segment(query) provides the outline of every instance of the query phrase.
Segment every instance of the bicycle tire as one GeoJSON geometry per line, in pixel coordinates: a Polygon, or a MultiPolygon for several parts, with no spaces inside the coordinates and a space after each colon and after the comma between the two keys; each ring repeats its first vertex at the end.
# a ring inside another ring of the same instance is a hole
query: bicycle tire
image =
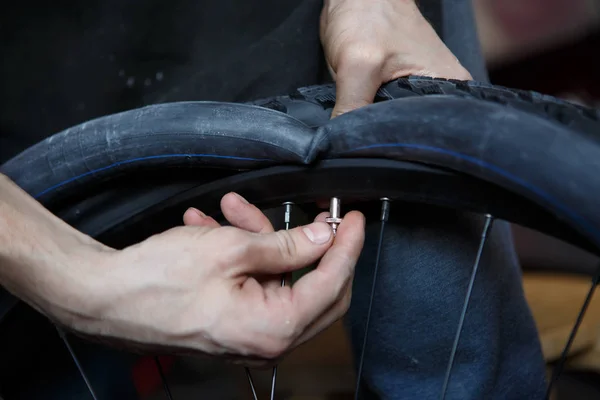
{"type": "MultiPolygon", "coordinates": [[[[537,92],[511,88],[474,81],[462,81],[458,80],[415,76],[415,77],[400,78],[381,87],[375,98],[375,102],[414,96],[441,95],[448,95],[485,101],[528,112],[550,119],[575,129],[594,135],[598,135],[598,124],[600,120],[600,111],[562,100],[555,97],[537,92]]],[[[312,127],[317,127],[321,125],[328,119],[335,104],[335,87],[332,83],[325,85],[316,85],[298,89],[290,95],[257,100],[250,103],[292,115],[312,127]]]]}
{"type": "MultiPolygon", "coordinates": [[[[191,132],[192,140],[229,129],[231,133],[226,144],[224,135],[217,138],[223,143],[213,146],[219,150],[220,146],[240,145],[256,140],[260,142],[258,147],[239,152],[238,160],[220,163],[213,160],[212,166],[243,169],[283,163],[301,164],[313,162],[321,149],[309,148],[315,129],[328,122],[335,100],[335,85],[328,84],[301,88],[290,95],[258,100],[250,103],[261,108],[251,109],[239,104],[204,102],[185,102],[149,106],[95,119],[58,133],[24,151],[0,167],[0,172],[6,174],[29,193],[45,202],[52,203],[52,196],[46,196],[48,189],[55,189],[56,195],[67,192],[80,192],[79,186],[84,186],[92,179],[98,181],[107,166],[136,158],[131,153],[161,153],[160,145],[176,148],[183,132],[191,132]],[[162,137],[162,141],[148,148],[147,134],[153,134],[154,141],[162,137]],[[89,164],[94,152],[98,152],[99,161],[89,164]],[[124,141],[133,140],[129,148],[120,148],[124,141]],[[266,160],[266,155],[275,153],[271,164],[266,160]],[[206,121],[208,126],[198,126],[199,121],[206,121]],[[305,154],[296,153],[297,148],[303,149],[305,154]],[[267,151],[266,147],[273,147],[274,152],[267,151]],[[270,114],[264,108],[278,112],[270,114]],[[256,157],[243,157],[251,153],[256,157]],[[124,152],[122,156],[115,152],[124,152]]],[[[396,80],[385,85],[378,91],[375,102],[408,97],[439,95],[481,100],[546,118],[568,127],[594,140],[599,137],[600,111],[569,103],[547,95],[475,82],[421,77],[410,77],[396,80]]],[[[184,141],[180,147],[195,148],[184,141]]]]}
{"type": "MultiPolygon", "coordinates": [[[[165,185],[167,181],[177,181],[173,168],[181,175],[192,170],[194,183],[211,181],[210,173],[199,178],[197,168],[221,169],[220,178],[239,171],[277,165],[310,165],[322,159],[346,157],[373,157],[425,163],[465,173],[498,185],[539,203],[554,215],[564,220],[576,216],[581,233],[594,243],[600,237],[599,230],[586,222],[588,217],[595,223],[592,206],[585,195],[600,191],[593,172],[598,165],[600,146],[598,142],[599,112],[544,95],[474,82],[417,77],[409,77],[388,83],[378,91],[376,104],[329,121],[335,98],[334,85],[320,85],[299,89],[291,95],[255,101],[249,105],[208,102],[190,102],[155,105],[100,118],[63,131],[30,148],[3,165],[0,170],[53,211],[69,209],[74,203],[68,200],[81,195],[89,197],[106,183],[111,184],[124,176],[131,181],[141,178],[147,187],[165,185]],[[476,165],[464,161],[476,153],[481,155],[482,138],[496,140],[497,149],[476,165]],[[571,188],[579,188],[567,199],[555,199],[563,187],[543,181],[548,174],[571,183],[571,188]],[[416,133],[412,146],[390,148],[390,140],[400,135],[406,139],[416,133]],[[501,174],[481,165],[494,166],[502,164],[505,150],[511,150],[513,155],[501,174]],[[535,182],[535,191],[515,181],[529,181],[533,172],[535,182]],[[438,155],[423,154],[431,144],[437,144],[438,155]],[[156,183],[157,171],[169,171],[165,180],[156,183]],[[490,135],[490,127],[503,130],[502,135],[490,135]],[[518,159],[524,154],[538,156],[535,160],[518,159]],[[547,149],[549,137],[553,142],[558,149],[547,149]],[[505,125],[495,126],[501,115],[505,125]],[[520,129],[525,129],[525,134],[514,135],[520,129]]],[[[164,194],[153,200],[166,199],[164,194]]],[[[127,202],[119,196],[117,202],[127,202]]]]}

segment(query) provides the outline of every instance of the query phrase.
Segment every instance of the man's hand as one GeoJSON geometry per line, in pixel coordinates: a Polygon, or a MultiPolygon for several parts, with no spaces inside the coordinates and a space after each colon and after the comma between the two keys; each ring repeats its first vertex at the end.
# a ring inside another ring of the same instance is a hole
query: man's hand
{"type": "Polygon", "coordinates": [[[233,226],[222,227],[214,220],[191,208],[184,216],[185,226],[175,228],[120,251],[111,249],[78,232],[51,214],[0,174],[0,284],[60,324],[88,337],[145,350],[204,354],[229,357],[246,364],[259,365],[276,359],[321,331],[343,315],[349,306],[354,268],[362,248],[364,237],[364,216],[356,212],[348,213],[340,225],[335,240],[323,213],[312,224],[287,231],[273,232],[272,226],[261,211],[233,193],[224,197],[221,205],[224,215],[233,226]],[[319,260],[318,268],[304,276],[291,287],[280,287],[281,274],[310,265],[319,260]]]}
{"type": "Polygon", "coordinates": [[[177,347],[214,355],[228,356],[243,361],[276,359],[294,347],[306,341],[341,317],[349,306],[353,273],[364,239],[364,218],[360,213],[352,212],[346,215],[334,242],[330,226],[324,222],[323,214],[313,224],[275,233],[263,213],[235,194],[230,194],[222,200],[223,213],[234,227],[220,227],[212,218],[204,216],[197,210],[188,210],[184,217],[187,226],[173,229],[108,258],[105,263],[106,277],[98,288],[105,303],[94,312],[94,318],[74,324],[78,330],[91,334],[98,333],[166,347],[173,351],[177,347]],[[281,274],[310,265],[322,257],[318,267],[303,277],[291,287],[280,287],[281,274]]]}
{"type": "Polygon", "coordinates": [[[321,37],[327,61],[337,85],[337,102],[332,114],[333,117],[371,103],[379,87],[385,83],[403,76],[417,75],[468,80],[473,78],[443,43],[429,24],[420,13],[413,0],[325,0],[321,18],[321,37]]]}

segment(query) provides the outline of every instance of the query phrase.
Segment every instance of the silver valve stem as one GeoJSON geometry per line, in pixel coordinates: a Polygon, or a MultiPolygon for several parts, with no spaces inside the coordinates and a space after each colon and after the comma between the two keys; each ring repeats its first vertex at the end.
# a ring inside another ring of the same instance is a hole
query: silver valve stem
{"type": "Polygon", "coordinates": [[[336,235],[338,226],[342,221],[341,217],[340,204],[341,203],[340,199],[336,197],[332,197],[330,201],[330,217],[326,218],[326,222],[331,226],[334,236],[336,235]]]}

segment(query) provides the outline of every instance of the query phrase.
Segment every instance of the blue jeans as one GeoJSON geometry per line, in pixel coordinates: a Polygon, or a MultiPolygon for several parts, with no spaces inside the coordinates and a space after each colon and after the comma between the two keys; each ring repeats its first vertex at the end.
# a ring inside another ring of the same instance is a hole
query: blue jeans
{"type": "MultiPolygon", "coordinates": [[[[449,357],[483,226],[483,217],[429,207],[397,203],[392,205],[392,212],[385,233],[362,376],[363,398],[400,399],[439,399],[449,357]]],[[[493,226],[482,256],[453,368],[446,399],[543,399],[545,387],[545,367],[536,328],[522,290],[520,270],[513,246],[509,224],[497,220],[493,226]]],[[[367,228],[367,239],[356,273],[351,307],[347,319],[356,361],[360,356],[373,275],[374,263],[380,225],[375,211],[367,228]]]]}

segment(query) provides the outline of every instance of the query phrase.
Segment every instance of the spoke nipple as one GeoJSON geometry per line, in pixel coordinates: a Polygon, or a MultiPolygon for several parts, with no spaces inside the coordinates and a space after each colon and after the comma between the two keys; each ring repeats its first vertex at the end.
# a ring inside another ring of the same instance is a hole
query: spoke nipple
{"type": "Polygon", "coordinates": [[[285,202],[281,204],[285,207],[284,216],[284,221],[286,228],[286,230],[290,228],[289,227],[291,220],[291,214],[292,206],[295,204],[292,202],[285,202]]]}
{"type": "Polygon", "coordinates": [[[485,214],[485,220],[483,229],[481,235],[481,239],[482,241],[486,240],[490,231],[492,225],[494,221],[494,217],[490,214],[485,214]]]}
{"type": "Polygon", "coordinates": [[[382,223],[383,222],[387,222],[387,221],[389,217],[390,209],[390,199],[386,197],[382,197],[380,200],[382,201],[381,218],[382,223]]]}

